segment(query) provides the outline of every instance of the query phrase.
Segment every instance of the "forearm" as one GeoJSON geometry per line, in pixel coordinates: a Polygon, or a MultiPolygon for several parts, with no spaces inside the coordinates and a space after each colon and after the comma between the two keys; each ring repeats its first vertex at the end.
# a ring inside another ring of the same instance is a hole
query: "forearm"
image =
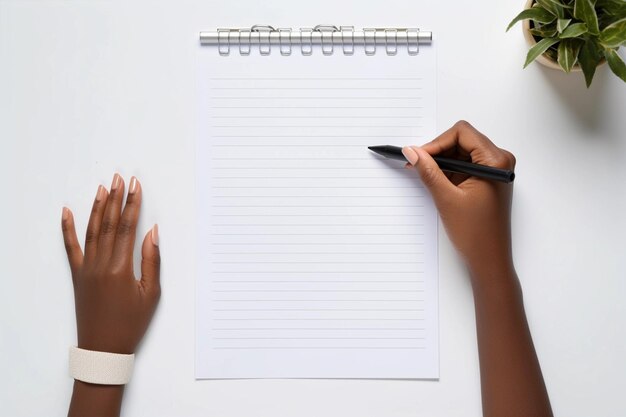
{"type": "Polygon", "coordinates": [[[540,366],[535,352],[524,309],[522,291],[515,271],[510,263],[510,267],[494,268],[476,268],[471,272],[474,295],[480,367],[483,410],[484,416],[551,416],[552,413],[540,366]]]}
{"type": "Polygon", "coordinates": [[[69,417],[104,417],[119,416],[125,385],[99,385],[86,383],[75,379],[72,397],[68,414],[69,417]]]}

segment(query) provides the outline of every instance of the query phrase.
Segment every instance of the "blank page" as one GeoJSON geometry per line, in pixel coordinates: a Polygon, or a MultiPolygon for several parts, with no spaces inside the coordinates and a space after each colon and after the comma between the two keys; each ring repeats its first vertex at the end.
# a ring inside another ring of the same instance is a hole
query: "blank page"
{"type": "Polygon", "coordinates": [[[196,164],[197,216],[196,378],[438,378],[437,214],[432,201],[413,170],[404,169],[402,162],[387,160],[370,152],[366,146],[420,144],[435,137],[435,56],[431,47],[422,47],[418,56],[410,56],[401,48],[391,57],[380,47],[375,56],[365,56],[362,50],[346,57],[337,46],[334,55],[324,56],[317,49],[312,56],[302,56],[297,47],[288,58],[273,50],[270,56],[219,55],[214,47],[199,48],[199,126],[196,164]]]}

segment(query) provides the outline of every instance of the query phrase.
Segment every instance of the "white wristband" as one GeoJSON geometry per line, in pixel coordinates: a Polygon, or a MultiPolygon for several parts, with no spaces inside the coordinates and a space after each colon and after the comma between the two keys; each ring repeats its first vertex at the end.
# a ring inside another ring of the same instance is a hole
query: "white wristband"
{"type": "Polygon", "coordinates": [[[128,383],[132,374],[134,363],[134,354],[122,354],[94,351],[82,349],[72,346],[69,352],[69,366],[70,376],[74,379],[89,383],[108,385],[122,385],[128,383]]]}

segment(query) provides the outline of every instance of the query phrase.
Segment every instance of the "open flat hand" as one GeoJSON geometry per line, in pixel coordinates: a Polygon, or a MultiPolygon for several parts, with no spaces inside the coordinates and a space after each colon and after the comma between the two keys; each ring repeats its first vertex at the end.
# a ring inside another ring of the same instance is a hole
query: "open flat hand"
{"type": "Polygon", "coordinates": [[[78,338],[78,347],[84,349],[125,354],[134,353],[151,320],[160,296],[160,257],[158,243],[158,228],[156,224],[146,235],[142,247],[141,279],[137,280],[133,270],[133,251],[142,195],[141,185],[135,177],[131,178],[126,202],[123,208],[125,185],[120,175],[115,174],[109,193],[104,186],[99,185],[87,228],[84,255],[77,239],[73,214],[68,208],[63,208],[62,227],[64,240],[73,280],[78,338]]]}

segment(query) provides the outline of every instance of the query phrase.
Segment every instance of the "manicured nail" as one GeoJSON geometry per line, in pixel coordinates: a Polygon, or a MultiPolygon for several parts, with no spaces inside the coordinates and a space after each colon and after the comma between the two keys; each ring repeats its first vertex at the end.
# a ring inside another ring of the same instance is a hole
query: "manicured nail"
{"type": "Polygon", "coordinates": [[[67,207],[63,207],[62,212],[62,220],[64,220],[64,221],[69,219],[70,213],[69,209],[67,207]]]}
{"type": "Polygon", "coordinates": [[[159,225],[155,224],[152,229],[151,232],[151,238],[153,245],[158,246],[159,246],[159,241],[158,226],[159,225]]]}
{"type": "Polygon", "coordinates": [[[129,195],[135,194],[137,190],[137,185],[138,183],[136,177],[132,176],[129,188],[129,195]]]}
{"type": "Polygon", "coordinates": [[[115,190],[119,187],[121,180],[121,179],[120,175],[116,173],[113,178],[111,186],[111,191],[115,190]]]}
{"type": "Polygon", "coordinates": [[[96,197],[96,201],[101,201],[103,198],[105,194],[105,190],[104,186],[100,185],[99,184],[97,191],[96,197]]]}
{"type": "Polygon", "coordinates": [[[416,165],[419,159],[418,155],[412,148],[408,147],[402,147],[402,152],[406,159],[414,166],[416,165]]]}

